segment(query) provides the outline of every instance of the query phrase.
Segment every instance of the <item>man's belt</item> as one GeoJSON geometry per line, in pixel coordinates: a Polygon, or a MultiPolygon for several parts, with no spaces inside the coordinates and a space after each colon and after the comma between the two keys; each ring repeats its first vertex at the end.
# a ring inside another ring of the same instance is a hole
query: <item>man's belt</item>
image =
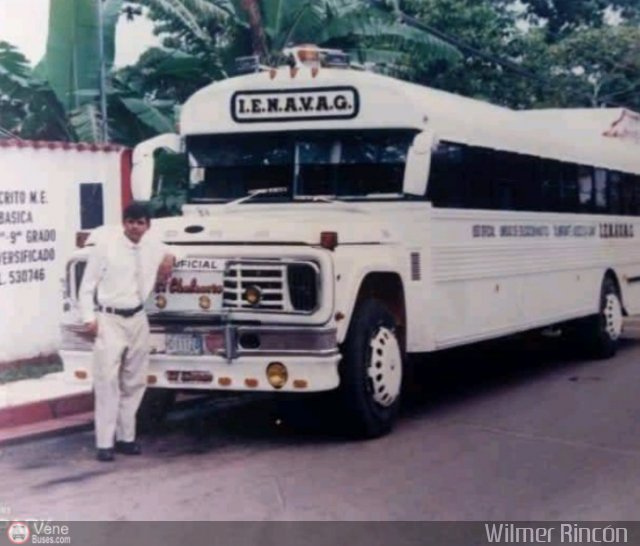
{"type": "Polygon", "coordinates": [[[98,311],[106,313],[113,314],[127,318],[133,316],[144,309],[143,305],[140,305],[134,308],[123,309],[106,306],[98,305],[98,311]]]}

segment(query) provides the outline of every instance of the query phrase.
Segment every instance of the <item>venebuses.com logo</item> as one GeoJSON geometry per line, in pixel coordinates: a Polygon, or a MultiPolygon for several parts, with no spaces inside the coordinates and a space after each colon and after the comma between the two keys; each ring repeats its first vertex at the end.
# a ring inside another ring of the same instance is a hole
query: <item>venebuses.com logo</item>
{"type": "Polygon", "coordinates": [[[6,529],[6,533],[9,540],[12,544],[20,545],[28,543],[35,544],[71,544],[70,530],[69,526],[65,524],[55,524],[48,521],[30,520],[14,521],[8,524],[6,529]]]}
{"type": "Polygon", "coordinates": [[[31,534],[28,525],[25,523],[16,521],[10,524],[7,529],[7,535],[10,541],[14,544],[25,544],[29,539],[31,534]]]}

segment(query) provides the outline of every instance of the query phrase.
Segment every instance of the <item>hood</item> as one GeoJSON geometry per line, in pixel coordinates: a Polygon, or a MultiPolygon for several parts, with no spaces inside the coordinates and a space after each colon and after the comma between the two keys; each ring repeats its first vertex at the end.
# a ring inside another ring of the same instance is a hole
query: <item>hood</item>
{"type": "Polygon", "coordinates": [[[394,238],[388,215],[373,213],[355,204],[333,202],[328,203],[268,205],[262,204],[244,204],[224,206],[184,206],[184,216],[153,220],[152,229],[157,236],[168,242],[196,243],[200,242],[298,244],[317,245],[320,241],[320,234],[324,231],[338,232],[340,244],[391,242],[394,238]]]}

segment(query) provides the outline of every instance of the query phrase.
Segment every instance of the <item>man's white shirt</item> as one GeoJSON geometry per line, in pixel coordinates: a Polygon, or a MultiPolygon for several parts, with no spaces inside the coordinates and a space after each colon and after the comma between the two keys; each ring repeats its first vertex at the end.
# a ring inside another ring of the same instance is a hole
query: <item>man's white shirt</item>
{"type": "Polygon", "coordinates": [[[97,288],[97,301],[99,305],[123,309],[131,309],[143,304],[155,286],[157,271],[164,257],[168,254],[176,255],[173,250],[147,232],[138,244],[131,242],[121,228],[100,236],[92,250],[83,277],[79,293],[79,300],[82,319],[85,323],[95,321],[94,304],[94,294],[97,288]]]}

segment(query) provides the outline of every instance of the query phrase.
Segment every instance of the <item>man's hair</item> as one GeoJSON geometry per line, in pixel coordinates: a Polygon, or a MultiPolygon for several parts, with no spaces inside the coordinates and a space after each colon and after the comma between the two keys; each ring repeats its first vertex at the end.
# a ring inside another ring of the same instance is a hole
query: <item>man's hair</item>
{"type": "Polygon", "coordinates": [[[134,201],[125,208],[122,215],[123,221],[130,219],[131,220],[145,219],[149,224],[151,220],[151,216],[149,208],[147,204],[143,202],[136,202],[134,201]]]}

